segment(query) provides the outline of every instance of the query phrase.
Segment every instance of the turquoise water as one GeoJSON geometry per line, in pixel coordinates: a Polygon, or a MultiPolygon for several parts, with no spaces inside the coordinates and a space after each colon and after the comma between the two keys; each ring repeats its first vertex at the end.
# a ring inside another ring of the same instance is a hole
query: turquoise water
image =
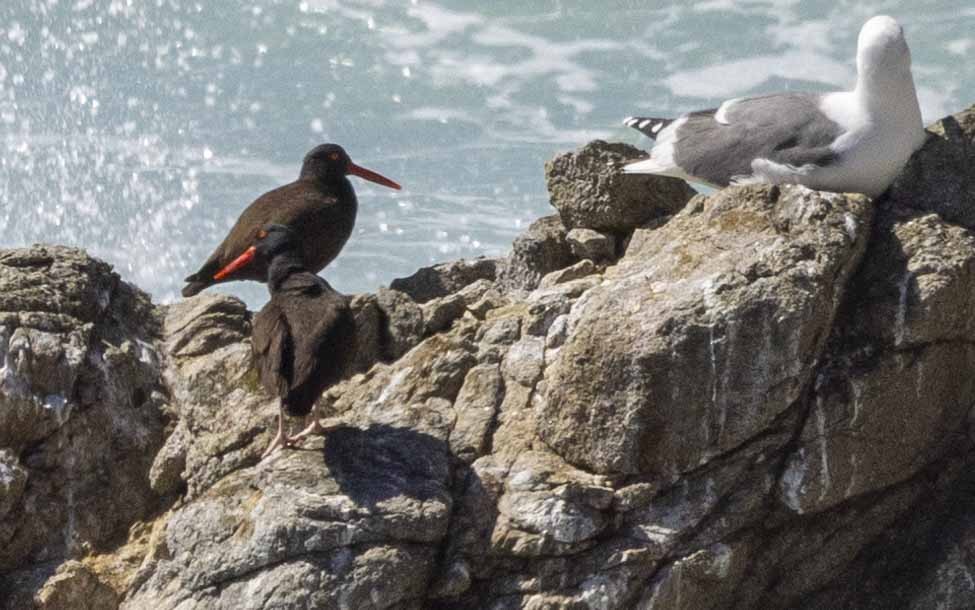
{"type": "MultiPolygon", "coordinates": [[[[355,179],[361,207],[356,229],[343,254],[322,274],[344,293],[371,290],[431,262],[466,256],[501,254],[532,219],[549,212],[541,166],[552,155],[600,137],[647,146],[641,135],[620,125],[621,118],[634,113],[669,114],[715,105],[727,97],[788,89],[827,90],[848,87],[853,81],[856,37],[864,20],[877,13],[892,14],[904,25],[914,58],[914,73],[926,122],[975,102],[975,6],[970,2],[775,2],[720,0],[696,3],[592,2],[273,1],[235,3],[225,0],[4,0],[0,8],[0,247],[46,242],[79,245],[114,264],[121,275],[164,301],[176,299],[184,276],[198,268],[244,207],[260,193],[295,178],[304,152],[326,140],[343,144],[355,160],[404,184],[400,193],[355,179]]],[[[267,296],[257,283],[222,286],[257,307],[267,296]]]]}

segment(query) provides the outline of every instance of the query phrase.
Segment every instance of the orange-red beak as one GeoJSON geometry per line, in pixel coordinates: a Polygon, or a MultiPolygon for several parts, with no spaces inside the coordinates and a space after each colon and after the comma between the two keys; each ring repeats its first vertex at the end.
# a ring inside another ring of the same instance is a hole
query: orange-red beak
{"type": "Polygon", "coordinates": [[[218,271],[213,277],[213,279],[218,281],[223,279],[250,263],[256,255],[256,246],[252,246],[233,261],[218,271]]]}
{"type": "Polygon", "coordinates": [[[356,163],[348,162],[347,172],[362,178],[373,182],[393,189],[400,190],[401,186],[397,183],[373,171],[354,164],[356,163]]]}

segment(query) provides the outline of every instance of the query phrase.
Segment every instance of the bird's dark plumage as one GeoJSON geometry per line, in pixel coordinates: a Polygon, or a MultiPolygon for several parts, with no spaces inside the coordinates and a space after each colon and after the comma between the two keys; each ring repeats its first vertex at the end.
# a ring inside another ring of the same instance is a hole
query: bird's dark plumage
{"type": "Polygon", "coordinates": [[[357,214],[357,198],[347,175],[352,174],[394,188],[399,188],[398,184],[353,163],[341,146],[325,143],[306,154],[298,180],[263,194],[246,208],[226,237],[197,272],[187,277],[182,293],[184,297],[189,297],[216,283],[240,280],[266,281],[268,271],[267,261],[259,260],[219,280],[213,278],[216,273],[234,260],[255,242],[258,233],[265,225],[278,224],[290,227],[296,234],[300,258],[307,270],[316,273],[329,264],[339,253],[351,234],[357,214]]]}
{"type": "Polygon", "coordinates": [[[325,389],[340,380],[355,353],[356,325],[347,298],[336,291],[323,279],[307,270],[301,258],[297,232],[287,226],[272,224],[258,230],[254,244],[217,274],[232,273],[259,263],[267,269],[267,283],[271,298],[255,317],[252,326],[252,352],[261,382],[268,391],[280,399],[278,435],[265,453],[269,454],[280,445],[289,446],[318,425],[317,421],[305,432],[295,437],[285,435],[283,413],[297,417],[308,415],[325,389]]]}
{"type": "Polygon", "coordinates": [[[271,298],[254,318],[252,326],[252,351],[262,384],[281,399],[283,409],[290,415],[299,416],[307,415],[325,388],[339,380],[354,347],[355,337],[355,323],[347,298],[337,292],[323,279],[307,270],[300,256],[300,244],[292,228],[272,224],[260,229],[253,248],[244,255],[247,265],[263,261],[267,272],[267,283],[271,298]]]}
{"type": "Polygon", "coordinates": [[[291,416],[303,416],[308,414],[324,390],[340,379],[350,355],[354,351],[355,333],[355,322],[346,298],[337,292],[323,279],[307,271],[290,273],[272,292],[272,298],[255,317],[252,326],[252,348],[261,381],[267,390],[281,398],[282,408],[291,416]]]}

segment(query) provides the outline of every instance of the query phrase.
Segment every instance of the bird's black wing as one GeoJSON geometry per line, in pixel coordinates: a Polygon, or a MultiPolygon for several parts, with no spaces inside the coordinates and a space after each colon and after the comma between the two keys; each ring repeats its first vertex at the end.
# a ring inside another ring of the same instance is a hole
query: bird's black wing
{"type": "Polygon", "coordinates": [[[262,384],[270,392],[281,398],[286,398],[291,388],[294,375],[294,364],[295,346],[291,328],[284,311],[272,301],[267,304],[255,317],[252,324],[252,352],[262,384]]]}
{"type": "Polygon", "coordinates": [[[310,410],[325,388],[341,379],[346,365],[355,354],[355,321],[346,297],[333,290],[323,279],[309,273],[291,275],[276,296],[285,310],[295,341],[293,374],[288,401],[291,413],[297,415],[305,414],[310,410]]]}
{"type": "Polygon", "coordinates": [[[212,276],[240,255],[255,242],[258,231],[268,224],[281,224],[294,227],[307,227],[310,234],[318,234],[327,229],[327,225],[339,222],[331,219],[341,217],[338,198],[296,181],[266,192],[248,206],[241,214],[223,241],[214,250],[197,272],[185,278],[186,286],[181,290],[184,297],[193,296],[209,286],[227,281],[245,280],[266,281],[267,265],[262,261],[256,261],[221,281],[215,281],[212,276]]]}
{"type": "Polygon", "coordinates": [[[333,290],[324,280],[309,273],[289,277],[289,290],[299,286],[306,296],[305,302],[299,313],[289,314],[297,340],[298,354],[316,354],[316,359],[296,358],[293,382],[293,387],[309,383],[313,377],[326,377],[333,383],[341,374],[341,363],[353,348],[354,322],[347,298],[333,290]]]}

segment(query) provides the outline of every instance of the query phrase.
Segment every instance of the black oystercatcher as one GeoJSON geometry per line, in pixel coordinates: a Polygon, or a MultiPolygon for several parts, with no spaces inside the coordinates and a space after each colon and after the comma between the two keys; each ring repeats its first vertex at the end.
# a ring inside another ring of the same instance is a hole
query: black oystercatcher
{"type": "Polygon", "coordinates": [[[265,458],[280,446],[292,446],[296,441],[320,428],[316,418],[310,426],[296,436],[288,436],[284,429],[284,414],[297,417],[307,416],[325,389],[340,379],[347,364],[354,354],[356,333],[354,319],[346,298],[335,290],[323,279],[311,272],[303,262],[298,231],[278,224],[271,224],[257,230],[254,244],[240,256],[216,274],[218,281],[251,266],[268,268],[266,279],[271,299],[254,318],[252,328],[252,352],[262,383],[269,392],[279,397],[278,434],[264,453],[265,458]]]}
{"type": "Polygon", "coordinates": [[[184,297],[189,297],[214,284],[226,281],[246,280],[265,281],[267,277],[267,261],[259,261],[216,279],[215,275],[254,243],[259,230],[267,224],[282,224],[295,230],[301,260],[306,270],[316,274],[338,255],[351,233],[357,213],[357,198],[347,175],[351,174],[394,189],[401,189],[399,184],[352,162],[343,148],[335,144],[325,144],[316,147],[305,156],[299,177],[296,181],[263,194],[245,209],[228,235],[196,273],[187,277],[182,293],[184,297]]]}

